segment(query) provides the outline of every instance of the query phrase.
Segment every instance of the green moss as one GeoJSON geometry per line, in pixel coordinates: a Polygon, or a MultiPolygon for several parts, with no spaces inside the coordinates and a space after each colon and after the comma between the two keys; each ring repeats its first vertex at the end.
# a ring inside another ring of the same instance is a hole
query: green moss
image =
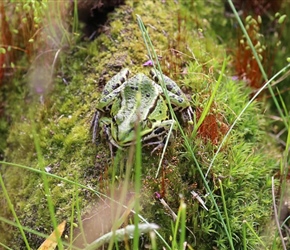
{"type": "Polygon", "coordinates": [[[64,146],[68,148],[72,147],[74,145],[72,144],[76,144],[80,143],[83,144],[86,139],[86,136],[88,131],[86,127],[79,125],[81,126],[75,126],[68,135],[65,139],[64,142],[64,146]]]}
{"type": "MultiPolygon", "coordinates": [[[[27,104],[18,96],[15,102],[13,90],[8,101],[13,120],[9,131],[5,156],[8,162],[20,163],[33,168],[39,168],[43,165],[38,161],[32,134],[32,126],[34,126],[39,140],[45,167],[49,167],[51,173],[83,184],[105,193],[110,185],[114,182],[120,183],[125,175],[126,167],[131,166],[134,170],[134,160],[128,160],[128,154],[121,153],[122,157],[118,160],[112,161],[108,144],[104,137],[98,138],[97,145],[91,144],[91,134],[89,130],[99,95],[106,81],[124,67],[129,67],[133,74],[140,71],[147,72],[148,68],[143,68],[142,64],[148,60],[146,48],[136,21],[136,14],[141,16],[148,30],[164,71],[186,89],[195,107],[202,109],[206,105],[220,71],[221,63],[224,59],[223,48],[216,45],[216,41],[207,35],[203,36],[198,28],[202,28],[205,33],[210,27],[208,22],[202,22],[195,11],[196,22],[187,22],[193,18],[189,8],[176,4],[172,1],[127,1],[127,5],[119,7],[110,16],[110,28],[108,33],[100,35],[94,42],[80,44],[74,48],[72,54],[63,55],[61,73],[67,84],[59,78],[55,78],[54,89],[41,105],[38,101],[27,104]],[[32,120],[28,113],[33,113],[32,120]],[[18,107],[13,111],[14,106],[18,107]]],[[[275,158],[265,155],[265,134],[263,130],[266,122],[260,112],[259,104],[253,103],[239,121],[219,154],[207,179],[224,217],[219,180],[220,178],[226,197],[226,203],[230,219],[230,224],[234,239],[235,249],[242,249],[242,224],[245,219],[259,232],[263,231],[263,226],[270,217],[270,205],[271,199],[268,175],[276,166],[275,158]]],[[[150,148],[144,148],[142,155],[142,215],[150,222],[155,222],[161,226],[160,233],[170,243],[172,219],[158,200],[154,199],[154,192],[161,193],[172,210],[177,213],[181,195],[187,205],[187,226],[196,235],[188,234],[187,240],[191,246],[201,249],[229,249],[228,241],[219,220],[218,214],[210,199],[204,197],[206,193],[196,165],[190,154],[185,148],[181,136],[177,133],[173,145],[168,148],[159,177],[154,179],[160,158],[159,154],[150,155],[150,148]],[[209,211],[205,211],[190,193],[194,189],[205,201],[209,211]]],[[[12,201],[17,202],[16,211],[22,223],[26,226],[49,234],[52,230],[43,183],[41,176],[25,170],[20,181],[19,174],[22,169],[12,166],[1,169],[12,201]]],[[[224,79],[216,96],[210,114],[214,115],[219,123],[229,127],[248,101],[249,92],[242,83],[224,79]]],[[[71,217],[73,198],[79,192],[83,214],[95,204],[96,194],[79,188],[49,176],[49,185],[58,223],[71,217]]],[[[188,139],[201,167],[205,173],[217,148],[211,141],[192,134],[187,130],[188,139]]],[[[23,243],[14,230],[15,235],[10,235],[9,245],[19,246],[23,243]]],[[[31,246],[37,248],[42,240],[31,233],[31,246]]],[[[258,244],[256,239],[250,234],[247,248],[253,248],[258,244]]],[[[1,207],[0,212],[2,216],[8,217],[9,213],[7,207],[1,207]]],[[[7,237],[1,234],[7,226],[2,226],[0,233],[0,238],[7,237]]],[[[195,7],[199,8],[199,3],[194,3],[195,7]]],[[[159,247],[164,246],[159,240],[159,247]]],[[[223,132],[218,141],[220,143],[223,132]]]]}

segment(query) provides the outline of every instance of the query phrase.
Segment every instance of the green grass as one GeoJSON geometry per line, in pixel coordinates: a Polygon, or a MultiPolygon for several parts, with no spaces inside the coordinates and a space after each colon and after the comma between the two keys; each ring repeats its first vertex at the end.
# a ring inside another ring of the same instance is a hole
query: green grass
{"type": "MultiPolygon", "coordinates": [[[[232,250],[233,248],[232,238],[230,236],[229,229],[231,229],[225,225],[224,219],[221,214],[218,206],[215,200],[212,192],[206,180],[202,170],[195,156],[192,148],[191,147],[187,137],[176,117],[175,113],[170,103],[170,100],[167,93],[167,89],[165,87],[164,82],[164,78],[163,80],[163,89],[166,96],[167,102],[169,103],[169,107],[171,115],[176,121],[183,138],[186,149],[190,152],[191,156],[193,159],[199,172],[207,191],[212,200],[214,204],[220,219],[220,220],[229,239],[229,242],[232,250]]],[[[162,70],[153,46],[149,36],[142,21],[140,17],[138,16],[137,18],[139,26],[142,32],[144,41],[146,45],[148,53],[150,56],[151,61],[156,63],[158,70],[162,72],[162,70]]],[[[205,109],[205,111],[201,116],[201,121],[205,117],[213,100],[211,97],[205,109]]],[[[220,81],[218,81],[217,87],[214,88],[214,93],[215,93],[218,87],[220,81]]],[[[225,67],[225,63],[224,62],[222,73],[224,72],[225,67]]],[[[197,130],[195,127],[194,134],[195,134],[197,130]]],[[[197,126],[202,123],[197,123],[196,128],[197,126]]],[[[186,229],[184,227],[182,231],[186,229]]]]}

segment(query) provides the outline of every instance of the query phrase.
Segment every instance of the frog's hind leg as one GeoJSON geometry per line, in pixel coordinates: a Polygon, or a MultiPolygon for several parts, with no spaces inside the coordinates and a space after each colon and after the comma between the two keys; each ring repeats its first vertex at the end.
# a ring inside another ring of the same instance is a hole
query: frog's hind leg
{"type": "Polygon", "coordinates": [[[175,110],[177,109],[182,110],[190,106],[190,104],[186,97],[176,82],[175,82],[171,79],[157,70],[152,68],[150,71],[150,74],[153,80],[158,84],[162,86],[161,82],[163,82],[168,92],[167,93],[170,100],[171,104],[173,104],[175,110]]]}
{"type": "Polygon", "coordinates": [[[158,145],[154,147],[150,154],[153,155],[153,154],[156,150],[163,149],[164,147],[168,136],[171,136],[167,134],[163,134],[163,138],[162,136],[158,137],[158,141],[149,142],[144,145],[145,146],[156,145],[158,145]]]}
{"type": "Polygon", "coordinates": [[[107,96],[112,92],[122,85],[125,81],[126,82],[130,73],[129,69],[128,68],[124,68],[118,73],[110,79],[104,87],[102,94],[102,96],[107,96]]]}
{"type": "Polygon", "coordinates": [[[188,121],[189,124],[193,124],[193,117],[194,113],[190,104],[186,97],[179,87],[176,82],[175,82],[171,79],[157,70],[152,68],[150,71],[150,74],[154,81],[157,83],[164,81],[167,91],[169,91],[168,95],[171,102],[175,107],[173,107],[174,111],[179,110],[184,113],[183,115],[185,119],[184,120],[188,121]]]}
{"type": "Polygon", "coordinates": [[[96,141],[98,127],[100,115],[100,112],[98,111],[96,111],[93,117],[91,124],[90,131],[91,129],[93,134],[92,138],[92,142],[95,143],[96,141]]]}
{"type": "Polygon", "coordinates": [[[169,133],[170,129],[170,127],[173,127],[173,130],[175,130],[174,128],[176,124],[174,120],[168,120],[160,123],[158,127],[154,129],[152,133],[143,139],[143,141],[147,141],[152,139],[155,141],[150,141],[145,143],[144,146],[157,145],[151,152],[151,156],[156,150],[163,148],[167,139],[167,138],[170,139],[171,134],[169,133]],[[156,140],[153,139],[158,139],[156,140]]]}

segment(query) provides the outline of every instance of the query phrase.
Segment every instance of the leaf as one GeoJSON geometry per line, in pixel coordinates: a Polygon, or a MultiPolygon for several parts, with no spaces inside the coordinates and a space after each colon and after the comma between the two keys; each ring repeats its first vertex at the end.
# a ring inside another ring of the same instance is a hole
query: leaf
{"type": "Polygon", "coordinates": [[[51,234],[41,245],[38,249],[39,250],[54,250],[56,248],[58,241],[57,235],[60,238],[65,228],[66,222],[67,221],[64,221],[60,224],[59,224],[57,228],[51,234]]]}

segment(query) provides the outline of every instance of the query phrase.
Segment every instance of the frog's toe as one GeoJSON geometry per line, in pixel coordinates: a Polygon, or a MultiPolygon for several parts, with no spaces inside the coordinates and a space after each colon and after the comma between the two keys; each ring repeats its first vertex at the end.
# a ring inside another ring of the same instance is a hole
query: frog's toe
{"type": "Polygon", "coordinates": [[[187,108],[181,112],[181,117],[183,122],[192,125],[194,124],[193,120],[194,116],[194,113],[191,107],[189,107],[187,108]]]}
{"type": "Polygon", "coordinates": [[[152,142],[149,142],[143,145],[146,146],[155,145],[157,144],[157,146],[155,146],[151,152],[151,156],[156,150],[162,149],[164,146],[165,145],[163,141],[156,141],[152,142]]]}
{"type": "Polygon", "coordinates": [[[155,147],[154,148],[151,152],[151,154],[152,156],[155,151],[163,148],[165,144],[163,142],[159,142],[159,144],[155,147]]]}

